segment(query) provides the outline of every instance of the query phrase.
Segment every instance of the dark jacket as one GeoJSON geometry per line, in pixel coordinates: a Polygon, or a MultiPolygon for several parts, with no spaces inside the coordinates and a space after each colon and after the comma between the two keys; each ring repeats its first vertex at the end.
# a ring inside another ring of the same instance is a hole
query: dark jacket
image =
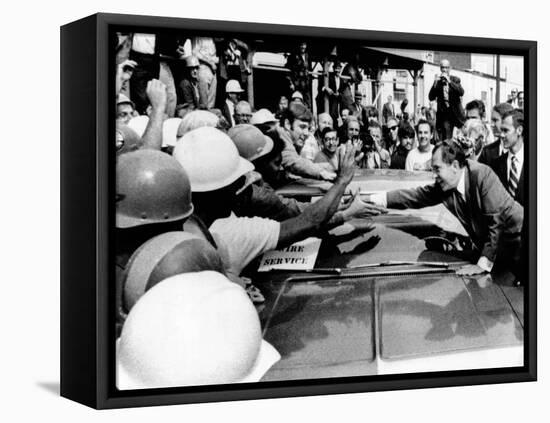
{"type": "Polygon", "coordinates": [[[461,100],[461,98],[464,94],[460,79],[455,76],[450,76],[449,87],[449,106],[447,107],[444,100],[444,85],[440,79],[436,80],[429,91],[429,100],[432,101],[437,100],[437,104],[436,121],[442,121],[449,120],[456,126],[462,126],[465,120],[465,115],[461,100]]]}
{"type": "Polygon", "coordinates": [[[198,82],[196,85],[196,90],[195,87],[189,79],[183,79],[179,85],[180,89],[180,93],[181,99],[180,97],[179,103],[189,105],[189,108],[193,110],[199,108],[199,103],[198,82]]]}
{"type": "Polygon", "coordinates": [[[392,155],[391,156],[391,161],[390,168],[393,169],[405,169],[405,165],[407,156],[409,152],[410,151],[400,145],[394,150],[394,151],[392,155]]]}
{"type": "Polygon", "coordinates": [[[318,97],[318,111],[323,112],[324,110],[324,100],[327,96],[329,100],[329,113],[336,123],[342,109],[347,108],[354,102],[349,82],[346,79],[340,78],[340,82],[338,88],[336,86],[336,77],[333,71],[329,75],[328,86],[334,94],[330,95],[320,87],[320,94],[318,97]]]}
{"type": "Polygon", "coordinates": [[[436,184],[412,189],[391,191],[387,193],[387,206],[391,208],[405,209],[410,208],[421,208],[443,203],[448,210],[458,218],[483,256],[494,262],[496,258],[500,242],[510,240],[519,241],[523,220],[523,207],[513,200],[500,181],[495,173],[487,166],[468,160],[465,169],[465,202],[458,200],[459,193],[455,190],[444,191],[436,184]]]}
{"type": "MultiPolygon", "coordinates": [[[[506,189],[509,190],[508,169],[507,162],[509,153],[506,153],[495,159],[492,162],[491,168],[495,172],[506,189]]],[[[525,196],[525,190],[524,173],[525,163],[521,171],[517,187],[514,198],[518,203],[524,206],[525,196]]]]}
{"type": "Polygon", "coordinates": [[[478,162],[484,164],[493,168],[494,163],[500,156],[500,144],[502,143],[498,140],[494,142],[485,146],[482,150],[478,159],[478,162]]]}

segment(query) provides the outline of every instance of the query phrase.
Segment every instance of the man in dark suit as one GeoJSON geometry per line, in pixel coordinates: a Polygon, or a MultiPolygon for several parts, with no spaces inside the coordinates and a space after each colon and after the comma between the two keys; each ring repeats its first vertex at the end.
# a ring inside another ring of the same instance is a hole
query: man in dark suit
{"type": "Polygon", "coordinates": [[[525,189],[524,184],[524,132],[523,113],[518,110],[513,110],[503,114],[500,131],[503,147],[508,151],[492,162],[492,168],[512,197],[523,206],[524,204],[524,193],[525,189]]]}
{"type": "Polygon", "coordinates": [[[442,60],[440,64],[441,75],[436,75],[434,83],[429,92],[428,96],[430,101],[437,100],[436,127],[440,140],[451,139],[454,127],[460,128],[463,124],[465,119],[461,98],[465,94],[458,77],[450,75],[450,62],[447,60],[442,60]]]}
{"type": "Polygon", "coordinates": [[[366,110],[362,104],[362,92],[356,91],[354,96],[355,100],[353,104],[349,106],[350,114],[353,116],[355,116],[361,125],[365,125],[369,122],[366,114],[366,110]]]}
{"type": "Polygon", "coordinates": [[[392,191],[385,193],[371,194],[369,200],[374,203],[385,207],[401,209],[425,207],[443,203],[448,210],[458,218],[481,254],[477,263],[465,266],[458,270],[457,274],[470,275],[491,271],[496,260],[511,270],[515,270],[519,264],[521,240],[521,231],[523,220],[523,207],[513,200],[492,170],[488,167],[471,160],[467,160],[461,148],[453,142],[443,142],[434,148],[432,165],[436,178],[435,184],[417,188],[392,191]]]}
{"type": "Polygon", "coordinates": [[[307,51],[308,46],[306,42],[302,41],[299,45],[298,50],[287,58],[286,67],[291,71],[287,76],[290,92],[298,91],[302,94],[304,102],[308,108],[311,108],[311,97],[310,93],[311,85],[310,76],[309,72],[311,71],[310,64],[309,55],[307,51]]]}
{"type": "Polygon", "coordinates": [[[478,160],[481,163],[488,165],[494,169],[494,162],[507,151],[504,148],[500,137],[501,129],[502,115],[515,109],[508,103],[501,103],[494,106],[491,114],[492,130],[495,138],[495,142],[489,144],[483,148],[478,160]]]}
{"type": "Polygon", "coordinates": [[[329,100],[329,108],[328,112],[335,123],[337,121],[344,104],[346,108],[353,102],[353,98],[350,102],[347,97],[351,97],[351,89],[348,81],[341,77],[341,70],[342,66],[340,62],[334,62],[334,72],[329,73],[328,82],[328,87],[321,87],[321,95],[318,96],[318,110],[324,110],[324,100],[327,96],[329,100]]]}

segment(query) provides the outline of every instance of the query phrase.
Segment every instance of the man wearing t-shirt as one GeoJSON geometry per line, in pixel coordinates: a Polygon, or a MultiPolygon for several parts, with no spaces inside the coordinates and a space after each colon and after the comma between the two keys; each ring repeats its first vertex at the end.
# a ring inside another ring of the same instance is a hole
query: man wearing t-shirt
{"type": "Polygon", "coordinates": [[[432,167],[431,165],[433,145],[431,143],[433,136],[433,130],[430,123],[426,120],[419,120],[416,129],[418,141],[418,147],[410,151],[407,157],[405,165],[405,170],[412,171],[431,171],[432,167]]]}
{"type": "Polygon", "coordinates": [[[247,173],[255,168],[250,162],[240,156],[234,143],[226,134],[214,128],[204,127],[186,133],[176,145],[173,154],[189,175],[195,212],[208,227],[217,244],[220,255],[229,274],[238,277],[242,271],[254,258],[267,251],[286,246],[315,234],[337,211],[342,196],[354,173],[354,148],[349,144],[341,158],[339,172],[332,186],[322,199],[306,207],[300,215],[280,222],[274,220],[256,217],[236,217],[232,211],[237,199],[237,193],[244,185],[247,173]]]}

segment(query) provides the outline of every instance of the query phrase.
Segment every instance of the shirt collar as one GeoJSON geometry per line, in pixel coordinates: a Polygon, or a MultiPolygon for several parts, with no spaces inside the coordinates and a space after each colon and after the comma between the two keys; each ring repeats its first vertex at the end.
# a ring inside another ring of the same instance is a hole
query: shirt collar
{"type": "Polygon", "coordinates": [[[462,168],[461,173],[461,175],[457,186],[457,190],[465,199],[465,168],[462,168]]]}
{"type": "Polygon", "coordinates": [[[523,163],[524,159],[524,146],[522,145],[520,149],[514,154],[510,151],[509,152],[508,156],[508,160],[511,160],[511,158],[513,155],[515,156],[519,163],[523,163]]]}

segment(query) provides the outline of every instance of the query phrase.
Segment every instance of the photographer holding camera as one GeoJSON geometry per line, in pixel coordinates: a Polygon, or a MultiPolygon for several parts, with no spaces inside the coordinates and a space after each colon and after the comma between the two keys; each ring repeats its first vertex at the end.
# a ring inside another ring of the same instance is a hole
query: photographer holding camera
{"type": "Polygon", "coordinates": [[[437,132],[440,140],[444,140],[451,139],[454,127],[461,128],[465,120],[464,110],[461,101],[464,94],[464,89],[462,88],[460,78],[450,75],[451,66],[449,61],[445,59],[440,62],[441,74],[435,76],[434,83],[429,93],[429,101],[437,100],[436,125],[437,132]]]}

